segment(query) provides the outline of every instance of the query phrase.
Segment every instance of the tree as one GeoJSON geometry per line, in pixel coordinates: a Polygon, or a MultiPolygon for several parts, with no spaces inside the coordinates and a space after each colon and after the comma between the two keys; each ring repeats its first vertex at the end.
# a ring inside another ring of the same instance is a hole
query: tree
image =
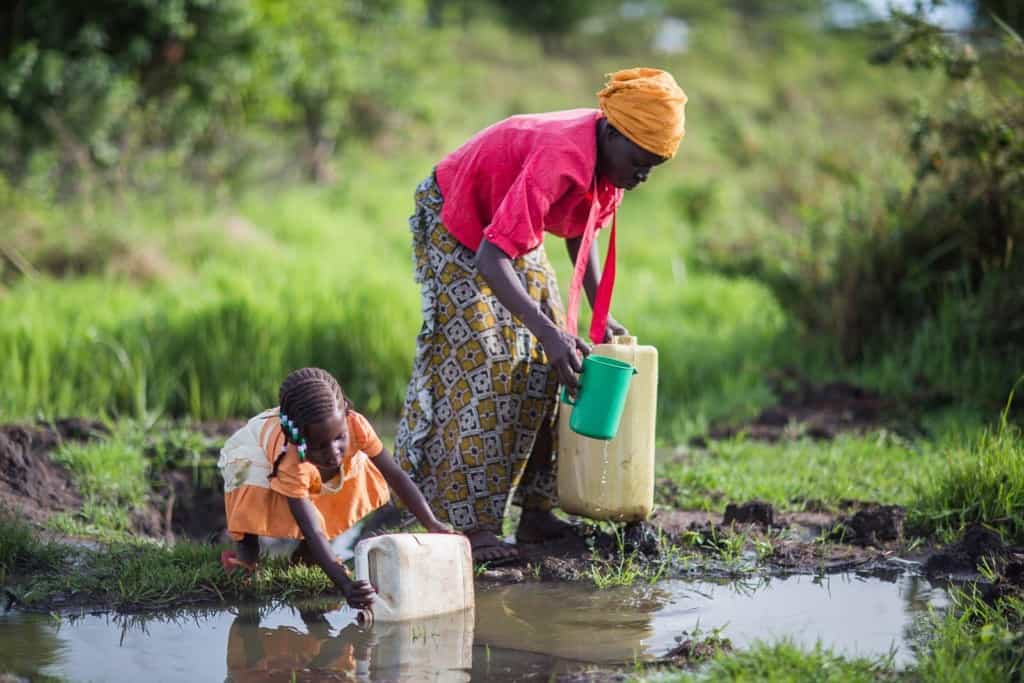
{"type": "Polygon", "coordinates": [[[372,132],[373,119],[404,100],[417,58],[415,32],[422,30],[414,21],[409,7],[401,1],[367,3],[350,0],[346,2],[321,2],[317,0],[256,0],[262,45],[259,84],[269,117],[287,125],[297,124],[303,129],[306,141],[304,165],[308,178],[316,182],[330,182],[334,176],[331,160],[343,129],[352,129],[358,134],[372,132]]]}
{"type": "Polygon", "coordinates": [[[68,186],[74,178],[92,179],[95,170],[119,166],[134,147],[197,141],[219,107],[230,101],[247,77],[246,58],[252,46],[252,17],[247,0],[95,0],[89,3],[68,3],[57,0],[17,0],[0,11],[0,129],[14,143],[0,159],[4,171],[17,182],[34,152],[54,145],[58,151],[58,175],[68,186]]]}

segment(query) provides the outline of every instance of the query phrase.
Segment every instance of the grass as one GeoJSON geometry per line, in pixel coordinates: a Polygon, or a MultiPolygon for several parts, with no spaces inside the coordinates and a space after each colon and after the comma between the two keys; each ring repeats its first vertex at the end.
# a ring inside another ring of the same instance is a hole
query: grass
{"type": "Polygon", "coordinates": [[[673,671],[641,676],[630,680],[663,683],[682,683],[692,681],[705,681],[714,682],[755,680],[773,683],[795,683],[801,681],[818,681],[828,683],[853,682],[874,683],[884,676],[889,667],[886,659],[848,659],[838,655],[826,648],[818,646],[808,651],[789,641],[784,640],[776,643],[762,643],[742,651],[717,657],[698,673],[686,671],[673,671]]]}
{"type": "Polygon", "coordinates": [[[670,479],[679,490],[673,498],[664,502],[688,509],[721,510],[729,502],[741,502],[757,498],[771,503],[781,509],[801,509],[808,500],[816,500],[833,506],[844,500],[867,500],[906,505],[913,500],[918,483],[932,476],[947,456],[940,446],[926,441],[910,442],[890,432],[879,432],[868,436],[841,435],[833,441],[818,442],[807,439],[776,444],[745,440],[741,437],[711,444],[710,450],[693,452],[680,461],[662,461],[659,466],[659,474],[670,479]]]}
{"type": "Polygon", "coordinates": [[[148,465],[140,443],[126,434],[124,428],[112,438],[84,443],[65,442],[51,456],[53,460],[65,466],[70,471],[73,481],[84,498],[78,521],[85,527],[126,532],[131,530],[131,513],[147,504],[150,487],[147,477],[148,465]]]}
{"type": "Polygon", "coordinates": [[[29,544],[24,539],[30,533],[22,523],[6,521],[0,550],[11,570],[4,580],[20,604],[30,608],[47,608],[85,606],[117,610],[151,610],[198,603],[221,603],[274,598],[288,600],[335,594],[334,585],[318,567],[290,566],[281,557],[264,561],[255,575],[225,574],[218,559],[222,548],[182,541],[171,546],[145,540],[122,538],[94,549],[39,541],[29,544]]]}
{"type": "Polygon", "coordinates": [[[820,645],[807,649],[785,640],[772,643],[758,643],[741,652],[720,654],[698,672],[679,669],[657,672],[639,672],[629,679],[649,683],[681,683],[691,681],[715,682],[753,680],[781,683],[808,681],[856,681],[871,682],[886,680],[925,683],[952,681],[1002,682],[1017,679],[1024,670],[1024,601],[1019,597],[1006,598],[994,605],[988,604],[971,591],[952,590],[953,606],[943,614],[931,616],[928,639],[923,643],[916,663],[906,670],[895,671],[889,658],[849,658],[838,655],[820,645]]]}
{"type": "Polygon", "coordinates": [[[966,525],[974,523],[984,524],[997,530],[1011,543],[1024,543],[1024,439],[1020,428],[1007,423],[1005,411],[999,425],[985,430],[973,440],[949,450],[937,475],[920,481],[917,496],[910,510],[910,521],[924,533],[939,533],[948,538],[954,536],[966,525]]]}
{"type": "MultiPolygon", "coordinates": [[[[37,268],[4,279],[0,315],[0,414],[2,420],[38,415],[187,416],[199,419],[245,416],[272,404],[280,378],[296,366],[314,364],[332,370],[363,411],[397,413],[404,395],[418,326],[419,296],[412,278],[407,224],[413,187],[442,155],[481,127],[512,113],[589,105],[605,71],[646,60],[675,71],[690,95],[691,125],[678,158],[658,170],[640,192],[631,193],[620,212],[619,271],[613,311],[641,340],[660,349],[659,434],[674,442],[704,430],[710,421],[747,416],[772,399],[763,375],[782,365],[797,365],[810,376],[832,375],[838,368],[830,340],[808,338],[763,282],[713,271],[705,258],[709,234],[755,245],[765,230],[798,236],[813,216],[841,214],[849,174],[909,178],[909,162],[890,152],[904,135],[901,119],[914,95],[935,89],[929,78],[876,70],[865,63],[871,46],[860,36],[820,33],[797,22],[750,24],[727,12],[703,17],[690,51],[677,57],[620,51],[610,35],[559,57],[543,54],[536,45],[486,22],[450,36],[456,57],[424,74],[418,116],[366,143],[347,145],[337,162],[346,171],[332,187],[252,186],[225,200],[210,200],[219,193],[170,182],[162,196],[97,196],[84,203],[57,204],[39,181],[0,196],[2,222],[13,227],[6,242],[37,268]],[[878,144],[849,146],[836,140],[869,138],[878,144]]],[[[898,386],[905,369],[897,348],[871,364],[886,370],[871,382],[898,386]]],[[[547,247],[564,289],[570,272],[563,245],[552,239],[547,247]]]]}
{"type": "Polygon", "coordinates": [[[58,547],[41,540],[38,533],[14,515],[12,511],[0,507],[0,584],[4,584],[10,576],[33,574],[37,572],[51,570],[60,566],[62,555],[58,547]]]}
{"type": "Polygon", "coordinates": [[[953,591],[954,608],[935,621],[935,631],[914,671],[919,681],[950,681],[954,680],[988,682],[1018,680],[1024,671],[1024,600],[1021,596],[1005,598],[994,605],[985,602],[976,593],[969,591],[953,591]]]}
{"type": "Polygon", "coordinates": [[[592,554],[585,576],[600,590],[620,586],[630,586],[639,582],[654,583],[663,578],[673,565],[680,561],[680,551],[660,531],[657,539],[658,551],[654,558],[649,558],[637,551],[626,548],[624,531],[620,526],[611,524],[611,530],[615,540],[615,550],[607,557],[603,557],[595,550],[592,554]]]}

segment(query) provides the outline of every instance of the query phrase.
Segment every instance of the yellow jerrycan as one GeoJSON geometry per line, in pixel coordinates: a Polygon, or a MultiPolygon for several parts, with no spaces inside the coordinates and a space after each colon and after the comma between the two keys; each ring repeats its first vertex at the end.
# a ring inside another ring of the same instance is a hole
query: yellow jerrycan
{"type": "Polygon", "coordinates": [[[356,579],[369,581],[377,591],[371,609],[374,622],[395,622],[428,617],[474,608],[474,576],[469,541],[465,536],[453,534],[417,534],[392,534],[365,539],[356,546],[354,560],[356,579]]]}
{"type": "Polygon", "coordinates": [[[569,428],[573,406],[559,402],[558,493],[561,508],[566,512],[598,520],[625,522],[645,520],[653,510],[658,359],[656,347],[638,345],[634,336],[613,337],[612,343],[596,345],[593,353],[630,363],[637,371],[631,382],[618,432],[614,438],[609,441],[586,438],[569,428]]]}

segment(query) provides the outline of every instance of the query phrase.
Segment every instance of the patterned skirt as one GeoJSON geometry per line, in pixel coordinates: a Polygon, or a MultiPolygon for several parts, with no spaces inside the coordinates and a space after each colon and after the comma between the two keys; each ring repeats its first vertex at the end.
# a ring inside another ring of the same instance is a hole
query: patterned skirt
{"type": "MultiPolygon", "coordinates": [[[[413,234],[415,276],[422,293],[423,323],[417,338],[414,365],[398,429],[395,453],[399,463],[418,485],[438,518],[463,531],[485,530],[500,533],[510,493],[515,492],[515,503],[531,509],[548,510],[556,504],[554,423],[558,381],[539,342],[528,329],[501,304],[476,269],[474,252],[457,241],[440,221],[443,198],[432,174],[415,190],[416,210],[409,223],[413,234]]],[[[512,262],[525,289],[557,325],[564,325],[564,316],[553,270],[542,246],[512,262]]]]}

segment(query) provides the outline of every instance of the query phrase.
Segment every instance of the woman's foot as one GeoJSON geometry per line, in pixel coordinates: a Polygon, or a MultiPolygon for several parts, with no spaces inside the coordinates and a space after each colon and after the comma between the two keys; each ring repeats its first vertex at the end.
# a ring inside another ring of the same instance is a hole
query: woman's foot
{"type": "Polygon", "coordinates": [[[485,563],[491,565],[503,564],[519,560],[519,551],[515,546],[502,541],[491,531],[482,531],[468,532],[466,535],[471,545],[472,558],[475,563],[485,563]]]}
{"type": "Polygon", "coordinates": [[[541,543],[545,541],[557,539],[569,535],[573,532],[573,526],[567,522],[559,519],[549,510],[533,510],[523,509],[516,535],[517,541],[521,543],[541,543]]]}

